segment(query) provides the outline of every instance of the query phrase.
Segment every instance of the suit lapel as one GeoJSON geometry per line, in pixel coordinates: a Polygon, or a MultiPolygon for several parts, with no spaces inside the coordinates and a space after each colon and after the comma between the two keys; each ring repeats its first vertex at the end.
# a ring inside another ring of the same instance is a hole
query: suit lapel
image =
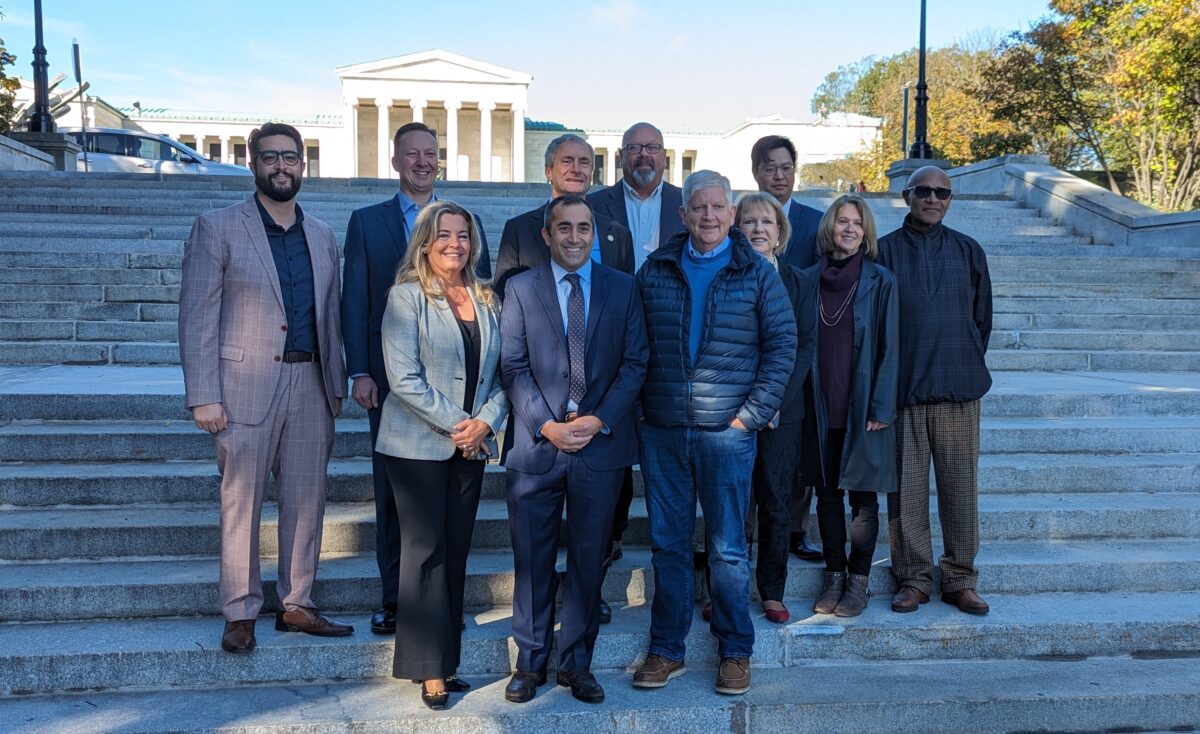
{"type": "Polygon", "coordinates": [[[461,330],[447,298],[436,299],[428,298],[426,300],[429,305],[437,314],[446,330],[452,337],[457,349],[460,365],[465,367],[466,361],[465,347],[463,343],[461,330]]]}
{"type": "Polygon", "coordinates": [[[585,338],[586,349],[589,350],[599,320],[607,299],[608,291],[610,290],[608,281],[609,275],[603,267],[598,267],[593,261],[592,268],[592,279],[585,338]]]}
{"type": "Polygon", "coordinates": [[[394,247],[398,262],[403,259],[407,243],[402,220],[404,216],[394,197],[382,203],[386,210],[383,218],[392,237],[394,247]]]}
{"type": "Polygon", "coordinates": [[[320,234],[306,216],[301,225],[304,232],[311,265],[313,271],[315,315],[318,339],[323,332],[324,313],[321,307],[324,301],[321,295],[326,292],[328,280],[331,274],[326,262],[325,255],[318,245],[320,234]]]}
{"type": "Polygon", "coordinates": [[[252,194],[241,209],[245,217],[244,221],[251,245],[262,261],[273,291],[282,309],[284,307],[278,273],[266,234],[262,219],[252,194]]]}
{"type": "Polygon", "coordinates": [[[546,313],[550,324],[555,326],[554,330],[564,350],[568,349],[566,334],[566,325],[563,321],[552,270],[549,263],[537,268],[536,275],[537,283],[535,289],[546,313]]]}
{"type": "Polygon", "coordinates": [[[628,227],[629,223],[625,201],[624,185],[622,181],[618,181],[614,186],[610,187],[609,191],[612,192],[610,199],[610,210],[612,213],[612,218],[623,223],[628,227]]]}

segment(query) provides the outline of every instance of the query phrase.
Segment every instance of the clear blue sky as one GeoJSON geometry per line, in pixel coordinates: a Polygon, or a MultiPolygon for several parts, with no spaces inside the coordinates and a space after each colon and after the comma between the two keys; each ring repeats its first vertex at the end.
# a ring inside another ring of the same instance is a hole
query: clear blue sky
{"type": "MultiPolygon", "coordinates": [[[[121,107],[138,99],[144,107],[272,113],[341,112],[336,67],[438,47],[532,75],[529,116],[584,127],[622,127],[642,117],[674,129],[723,130],[748,117],[774,113],[801,117],[808,114],[813,90],[830,70],[869,55],[889,55],[917,45],[919,0],[802,1],[768,0],[589,0],[573,3],[557,1],[400,0],[296,0],[290,3],[261,3],[251,0],[151,3],[140,0],[43,0],[51,74],[69,72],[72,37],[81,42],[85,77],[92,82],[92,92],[121,107]]],[[[1046,0],[929,0],[929,43],[933,47],[980,37],[1000,37],[1048,13],[1046,0]]],[[[11,73],[30,78],[33,0],[1,0],[0,36],[18,59],[11,73]]]]}

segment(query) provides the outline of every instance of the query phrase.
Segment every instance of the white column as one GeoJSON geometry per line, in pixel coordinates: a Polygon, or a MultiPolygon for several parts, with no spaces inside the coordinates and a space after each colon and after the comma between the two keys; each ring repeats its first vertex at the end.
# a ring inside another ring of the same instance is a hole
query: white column
{"type": "Polygon", "coordinates": [[[391,137],[389,111],[394,101],[389,98],[376,98],[374,101],[377,108],[378,117],[377,132],[377,146],[378,156],[377,177],[383,179],[391,177],[392,169],[390,162],[390,149],[391,137]]]}
{"type": "Polygon", "coordinates": [[[607,157],[606,155],[604,178],[605,185],[610,186],[616,184],[616,162],[618,149],[609,147],[607,157]]]}
{"type": "Polygon", "coordinates": [[[488,182],[492,180],[491,170],[492,154],[492,126],[491,113],[495,108],[495,104],[490,102],[479,102],[480,118],[480,181],[488,182]]]}
{"type": "Polygon", "coordinates": [[[512,136],[511,173],[511,181],[516,183],[524,182],[525,174],[524,109],[515,105],[512,110],[513,120],[512,136]]]}
{"type": "Polygon", "coordinates": [[[427,101],[422,99],[410,99],[410,105],[412,109],[412,114],[413,122],[424,123],[424,112],[427,105],[427,101]]]}
{"type": "Polygon", "coordinates": [[[204,149],[205,135],[201,133],[195,133],[194,136],[196,141],[194,146],[197,152],[199,152],[203,157],[207,158],[208,155],[206,150],[204,149]]]}
{"type": "Polygon", "coordinates": [[[682,167],[683,153],[681,150],[673,150],[674,154],[672,162],[672,183],[676,186],[682,186],[683,166],[682,167]]]}
{"type": "Polygon", "coordinates": [[[462,103],[457,101],[446,101],[444,105],[446,110],[446,180],[460,180],[460,173],[458,167],[458,110],[462,107],[462,103]]]}
{"type": "MultiPolygon", "coordinates": [[[[225,163],[232,163],[231,153],[230,138],[227,134],[220,137],[220,162],[225,163]]],[[[247,153],[248,163],[251,154],[247,145],[247,153]]]]}
{"type": "Polygon", "coordinates": [[[357,98],[343,98],[343,126],[348,139],[346,150],[349,157],[346,172],[347,177],[355,177],[359,175],[358,168],[359,159],[358,140],[358,117],[359,107],[357,98]]]}

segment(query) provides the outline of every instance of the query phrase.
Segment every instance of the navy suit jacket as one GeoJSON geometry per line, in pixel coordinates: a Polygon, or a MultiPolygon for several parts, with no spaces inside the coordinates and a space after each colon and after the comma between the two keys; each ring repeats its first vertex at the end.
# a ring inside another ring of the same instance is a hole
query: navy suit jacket
{"type": "MultiPolygon", "coordinates": [[[[346,233],[341,301],[341,323],[348,375],[369,374],[381,391],[388,389],[381,344],[381,327],[389,290],[394,282],[397,270],[407,250],[407,239],[404,231],[403,218],[395,196],[382,202],[356,210],[351,214],[346,233]]],[[[475,272],[480,278],[491,279],[491,263],[485,235],[477,215],[476,224],[481,237],[482,251],[475,272]]]]}
{"type": "MultiPolygon", "coordinates": [[[[659,228],[659,246],[663,244],[674,234],[685,229],[679,213],[682,203],[682,189],[664,181],[661,196],[661,206],[659,228]]],[[[591,193],[586,197],[596,213],[605,216],[629,227],[623,184],[619,181],[612,186],[591,193]]]]}
{"type": "Polygon", "coordinates": [[[817,209],[803,205],[793,199],[788,214],[788,218],[791,228],[791,234],[788,246],[783,255],[782,262],[800,269],[811,267],[819,260],[820,255],[816,240],[816,236],[823,213],[817,209]]]}
{"type": "MultiPolygon", "coordinates": [[[[501,320],[501,379],[512,409],[506,440],[511,442],[503,457],[506,467],[529,474],[544,474],[552,469],[559,450],[538,432],[547,421],[561,422],[566,414],[569,389],[569,355],[564,325],[551,267],[548,263],[509,279],[501,320]]],[[[593,263],[585,342],[586,388],[577,413],[596,416],[610,431],[597,434],[578,454],[589,468],[596,471],[618,470],[638,462],[634,406],[645,378],[649,353],[646,328],[640,295],[633,276],[593,263]]]]}
{"type": "MultiPolygon", "coordinates": [[[[496,264],[495,291],[503,298],[506,281],[519,273],[549,262],[549,249],[542,234],[546,204],[534,210],[517,215],[506,222],[499,247],[496,264]]],[[[635,272],[631,233],[626,226],[595,212],[595,229],[600,241],[601,260],[603,264],[631,275],[635,272]]]]}

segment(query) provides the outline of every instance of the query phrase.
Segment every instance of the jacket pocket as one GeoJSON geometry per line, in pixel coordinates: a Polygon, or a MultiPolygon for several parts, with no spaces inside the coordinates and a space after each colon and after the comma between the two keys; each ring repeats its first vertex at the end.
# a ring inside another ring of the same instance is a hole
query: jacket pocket
{"type": "Polygon", "coordinates": [[[228,345],[221,345],[219,355],[220,359],[234,361],[243,361],[244,357],[244,348],[228,345]]]}

